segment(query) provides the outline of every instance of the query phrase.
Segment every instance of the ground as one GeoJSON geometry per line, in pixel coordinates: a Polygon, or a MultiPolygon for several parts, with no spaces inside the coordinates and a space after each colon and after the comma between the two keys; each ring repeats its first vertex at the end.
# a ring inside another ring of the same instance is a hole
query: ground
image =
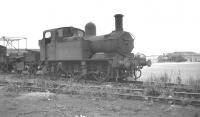
{"type": "Polygon", "coordinates": [[[106,97],[108,98],[89,96],[83,95],[61,94],[55,94],[47,92],[21,92],[23,91],[18,92],[11,90],[6,86],[0,86],[0,117],[196,117],[200,116],[200,108],[196,107],[188,106],[184,106],[172,105],[154,102],[148,103],[144,101],[134,100],[124,100],[112,97],[106,97]]]}

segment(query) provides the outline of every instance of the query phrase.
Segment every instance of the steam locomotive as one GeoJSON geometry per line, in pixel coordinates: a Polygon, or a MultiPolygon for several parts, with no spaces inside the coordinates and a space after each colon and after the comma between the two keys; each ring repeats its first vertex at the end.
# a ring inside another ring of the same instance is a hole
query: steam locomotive
{"type": "Polygon", "coordinates": [[[43,39],[39,40],[40,52],[40,57],[41,61],[45,64],[47,70],[51,73],[57,76],[64,74],[68,77],[78,79],[83,78],[87,78],[96,80],[101,82],[106,81],[112,80],[121,81],[126,80],[129,78],[133,78],[134,80],[138,79],[141,75],[141,69],[145,66],[151,66],[151,61],[147,61],[145,56],[141,55],[135,55],[131,53],[134,47],[134,36],[130,33],[123,30],[123,14],[115,14],[115,30],[108,34],[99,36],[96,36],[96,28],[95,24],[91,22],[85,25],[85,31],[74,27],[64,27],[47,30],[43,31],[43,39]]]}

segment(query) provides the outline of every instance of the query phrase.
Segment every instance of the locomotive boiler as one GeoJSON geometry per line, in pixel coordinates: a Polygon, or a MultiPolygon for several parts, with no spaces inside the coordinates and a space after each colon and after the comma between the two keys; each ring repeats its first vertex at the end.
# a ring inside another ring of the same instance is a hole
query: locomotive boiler
{"type": "Polygon", "coordinates": [[[104,81],[114,79],[117,81],[126,80],[129,76],[135,80],[141,76],[141,71],[142,67],[147,65],[150,66],[151,62],[146,60],[145,56],[135,55],[131,53],[134,47],[134,36],[130,33],[123,30],[123,14],[115,14],[115,30],[108,34],[99,36],[96,36],[96,28],[95,24],[90,22],[85,27],[85,31],[74,27],[63,27],[44,31],[42,40],[39,40],[40,52],[41,61],[43,61],[49,72],[57,75],[64,74],[68,77],[73,78],[85,78],[94,79],[98,81],[104,81]]]}

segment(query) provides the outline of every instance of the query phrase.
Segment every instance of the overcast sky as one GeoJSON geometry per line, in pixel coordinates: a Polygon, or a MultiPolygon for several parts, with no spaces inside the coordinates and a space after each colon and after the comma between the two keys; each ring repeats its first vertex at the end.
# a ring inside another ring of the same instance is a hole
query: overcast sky
{"type": "MultiPolygon", "coordinates": [[[[28,38],[28,48],[39,48],[38,44],[38,40],[42,38],[42,32],[47,29],[62,27],[67,26],[72,26],[83,29],[86,23],[91,22],[95,23],[97,28],[97,35],[101,35],[109,33],[114,30],[114,14],[119,13],[124,14],[124,30],[128,31],[135,35],[136,38],[134,43],[135,47],[133,51],[134,53],[139,52],[148,55],[159,54],[176,51],[191,51],[200,52],[200,1],[198,0],[0,0],[0,36],[20,37],[23,36],[28,38]]],[[[25,47],[23,41],[20,46],[25,47]]]]}

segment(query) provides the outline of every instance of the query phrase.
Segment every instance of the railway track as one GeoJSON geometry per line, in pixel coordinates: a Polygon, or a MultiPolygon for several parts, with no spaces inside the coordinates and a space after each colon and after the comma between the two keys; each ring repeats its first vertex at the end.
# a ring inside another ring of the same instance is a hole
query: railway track
{"type": "Polygon", "coordinates": [[[124,99],[150,101],[154,101],[163,103],[167,103],[183,105],[188,105],[199,106],[200,108],[200,94],[198,90],[195,90],[188,86],[178,85],[172,85],[159,83],[157,84],[153,83],[133,82],[126,82],[120,83],[112,82],[108,82],[100,84],[97,83],[92,81],[77,82],[69,81],[53,81],[41,79],[3,79],[5,80],[0,80],[0,86],[13,85],[16,89],[26,91],[37,91],[42,92],[49,91],[55,93],[66,94],[81,95],[85,95],[89,96],[89,95],[101,97],[112,97],[124,99]],[[156,88],[164,90],[172,90],[168,95],[164,95],[162,93],[158,95],[152,94],[149,92],[153,92],[155,87],[156,88]]]}

